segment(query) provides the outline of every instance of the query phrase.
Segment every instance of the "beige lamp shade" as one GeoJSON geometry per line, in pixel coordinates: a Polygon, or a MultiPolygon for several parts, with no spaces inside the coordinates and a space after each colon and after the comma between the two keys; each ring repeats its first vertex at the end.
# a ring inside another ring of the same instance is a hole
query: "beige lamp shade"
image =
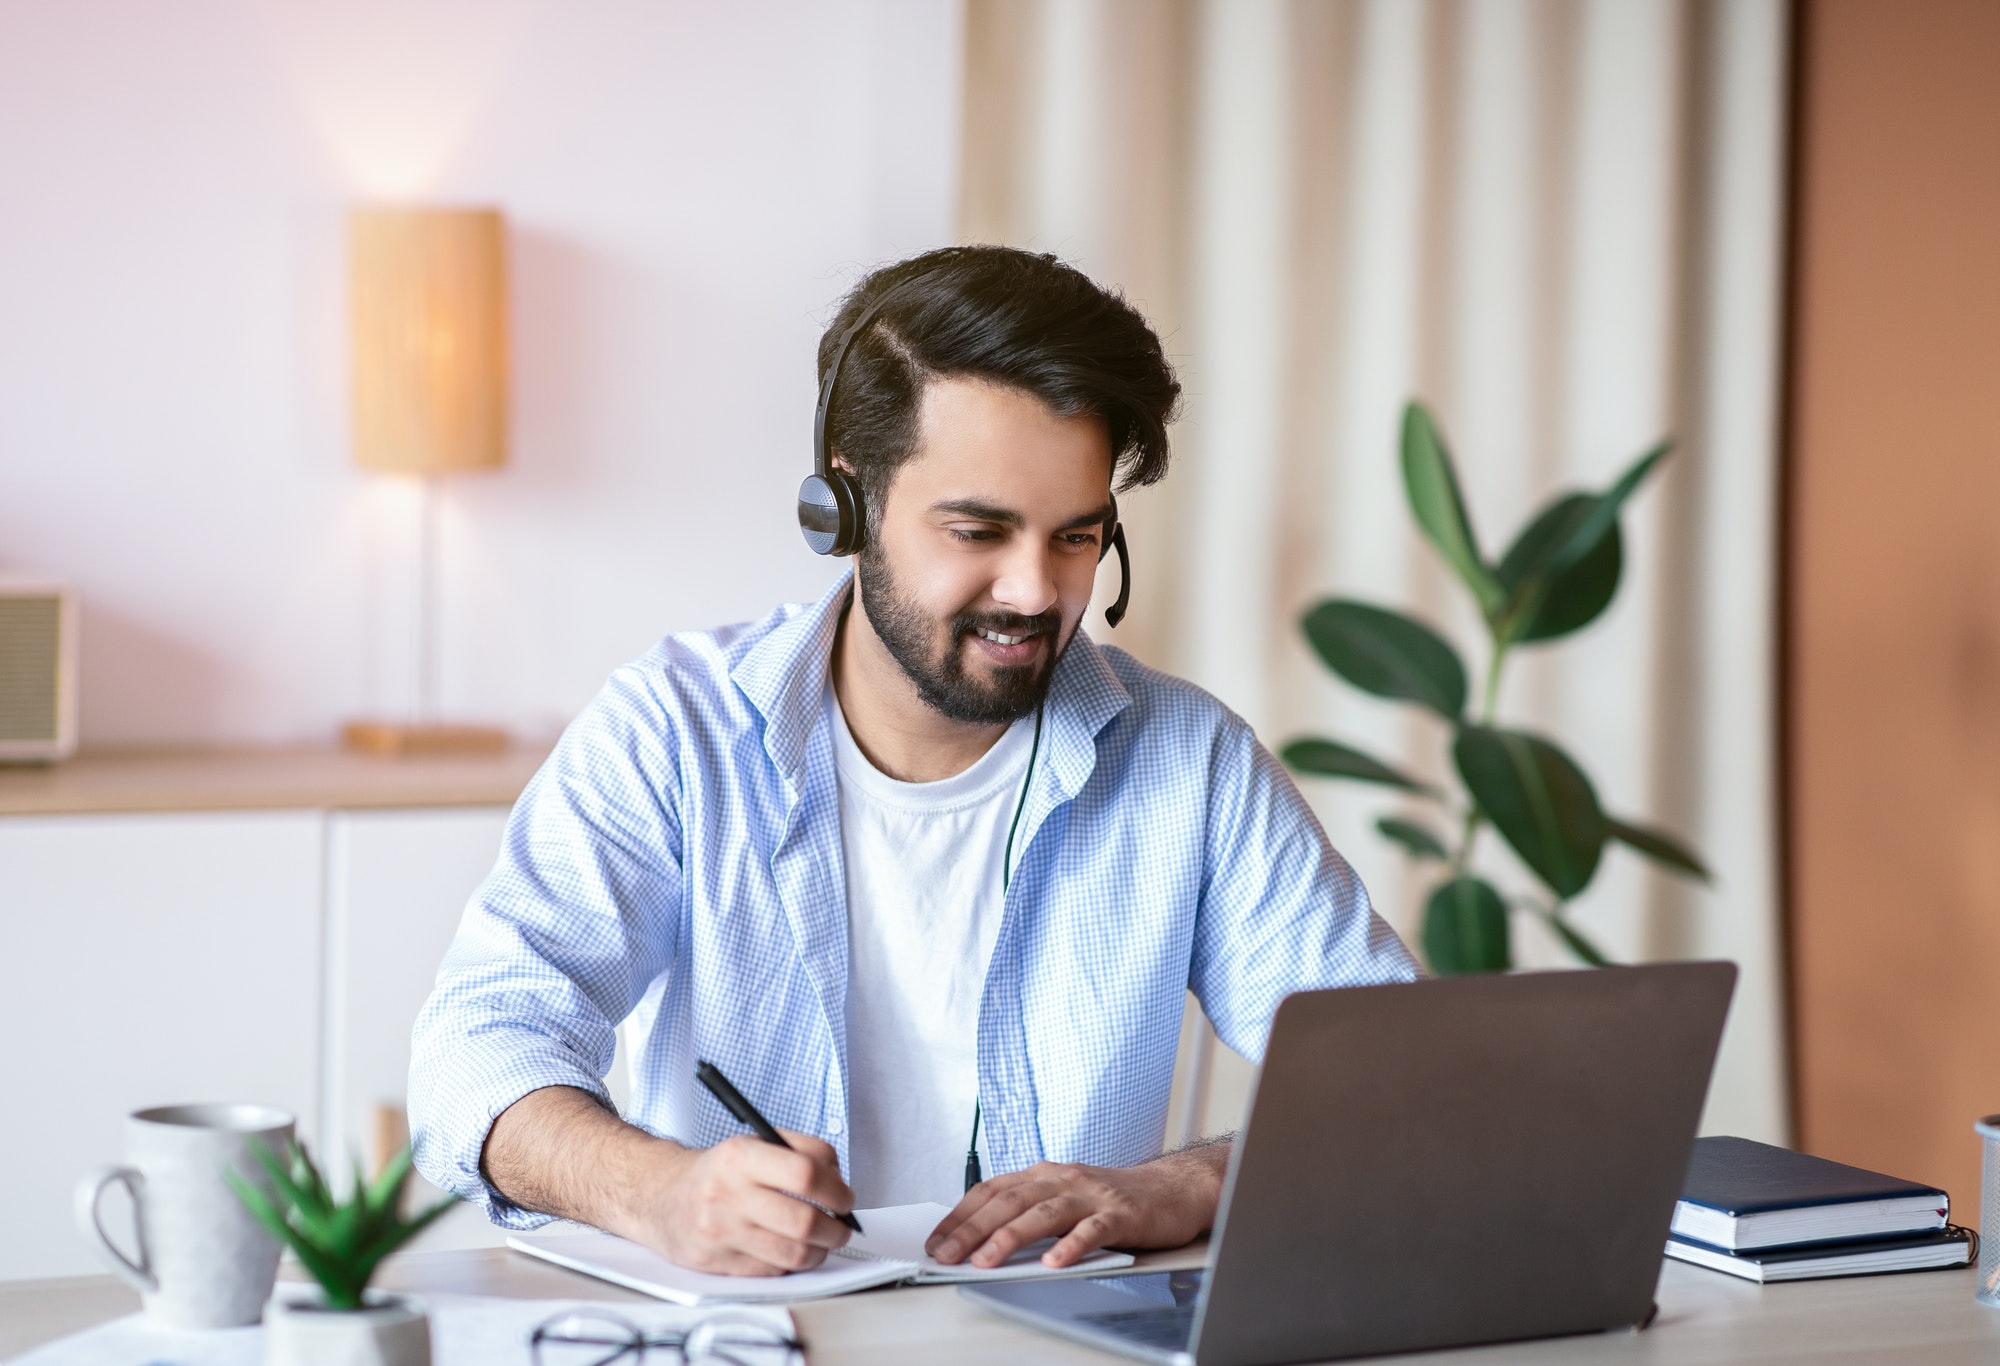
{"type": "Polygon", "coordinates": [[[425,474],[501,466],[506,456],[507,325],[504,226],[498,210],[373,208],[353,211],[350,220],[353,451],[357,463],[367,469],[425,474]]]}

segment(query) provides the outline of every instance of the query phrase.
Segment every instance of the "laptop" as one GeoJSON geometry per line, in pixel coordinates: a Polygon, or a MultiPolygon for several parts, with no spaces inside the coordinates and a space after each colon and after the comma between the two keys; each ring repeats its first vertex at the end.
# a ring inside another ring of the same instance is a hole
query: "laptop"
{"type": "Polygon", "coordinates": [[[1276,1014],[1249,1116],[1231,1157],[1205,1269],[960,1287],[977,1304],[1071,1339],[1165,1366],[1265,1366],[1643,1326],[1649,1320],[1669,1227],[1689,1159],[1736,973],[1733,963],[1705,962],[1453,978],[1399,985],[1304,992],[1285,998],[1276,1014]]]}

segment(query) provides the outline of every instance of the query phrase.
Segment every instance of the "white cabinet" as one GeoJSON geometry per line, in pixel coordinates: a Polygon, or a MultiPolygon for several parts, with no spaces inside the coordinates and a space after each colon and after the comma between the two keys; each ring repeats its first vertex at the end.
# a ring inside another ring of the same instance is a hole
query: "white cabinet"
{"type": "MultiPolygon", "coordinates": [[[[243,1099],[287,1108],[329,1172],[344,1172],[369,1135],[376,1104],[403,1105],[411,1027],[468,898],[497,858],[506,807],[0,817],[0,1228],[0,1279],[81,1274],[104,1269],[71,1222],[71,1189],[84,1170],[121,1157],[123,1115],[144,1105],[243,1099]]],[[[493,1243],[498,1235],[469,1210],[433,1228],[426,1246],[493,1243]]],[[[114,1235],[129,1226],[115,1193],[105,1204],[114,1235]]]]}
{"type": "Polygon", "coordinates": [[[289,1109],[308,1126],[316,1116],[321,982],[322,817],[316,812],[0,818],[0,1212],[0,1279],[77,1274],[102,1269],[71,1224],[71,1187],[86,1169],[121,1157],[123,1115],[160,1103],[252,1099],[289,1109]]]}

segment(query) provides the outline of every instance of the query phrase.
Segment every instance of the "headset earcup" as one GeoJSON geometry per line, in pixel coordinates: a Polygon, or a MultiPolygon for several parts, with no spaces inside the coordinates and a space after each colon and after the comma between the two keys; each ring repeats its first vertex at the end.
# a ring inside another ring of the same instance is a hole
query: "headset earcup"
{"type": "Polygon", "coordinates": [[[859,483],[844,472],[836,469],[824,476],[810,475],[800,485],[797,498],[797,518],[807,546],[816,554],[842,557],[860,550],[865,522],[859,483]]]}

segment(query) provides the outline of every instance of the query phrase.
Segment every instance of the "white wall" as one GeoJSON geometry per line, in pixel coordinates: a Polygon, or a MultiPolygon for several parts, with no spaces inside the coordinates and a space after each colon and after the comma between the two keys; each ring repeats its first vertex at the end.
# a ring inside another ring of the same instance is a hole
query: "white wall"
{"type": "Polygon", "coordinates": [[[949,0],[825,0],[718,4],[659,0],[178,0],[0,0],[0,568],[62,575],[84,595],[81,731],[86,744],[324,738],[342,717],[408,706],[408,487],[354,471],[346,455],[342,211],[376,198],[497,203],[510,217],[516,340],[512,466],[445,486],[442,692],[448,714],[545,733],[585,702],[606,672],[666,631],[741,618],[820,591],[836,568],[803,550],[789,508],[809,455],[813,344],[830,304],[861,267],[950,240],[955,189],[960,14],[949,0]]]}

